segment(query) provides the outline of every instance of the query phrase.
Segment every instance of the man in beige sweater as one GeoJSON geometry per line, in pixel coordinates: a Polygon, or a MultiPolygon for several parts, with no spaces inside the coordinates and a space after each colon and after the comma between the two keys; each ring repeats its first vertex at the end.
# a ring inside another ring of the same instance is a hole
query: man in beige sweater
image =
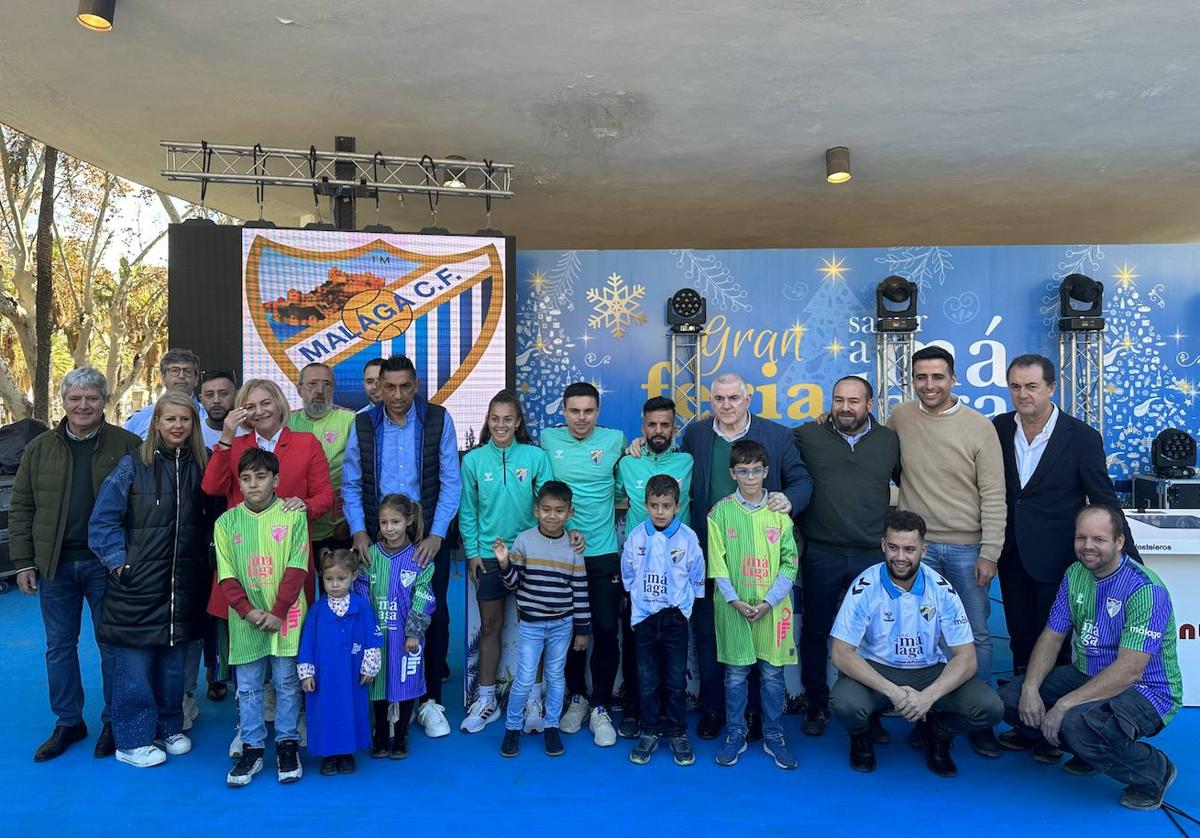
{"type": "MultiPolygon", "coordinates": [[[[919,401],[899,403],[892,411],[887,424],[899,434],[902,470],[898,507],[918,513],[928,524],[926,563],[952,583],[962,599],[974,637],[977,659],[977,676],[991,684],[992,642],[988,626],[990,610],[989,591],[1003,545],[1007,511],[1004,472],[1000,443],[991,421],[953,396],[951,390],[956,382],[953,357],[944,349],[932,345],[913,354],[913,379],[919,401]]],[[[1001,750],[992,730],[971,734],[972,747],[983,756],[999,756],[1001,750]]]]}

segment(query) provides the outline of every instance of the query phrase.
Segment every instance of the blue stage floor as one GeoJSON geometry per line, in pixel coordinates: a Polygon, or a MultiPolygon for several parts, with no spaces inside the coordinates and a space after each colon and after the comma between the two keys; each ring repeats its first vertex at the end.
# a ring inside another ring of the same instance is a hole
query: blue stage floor
{"type": "MultiPolygon", "coordinates": [[[[280,786],[271,767],[244,790],[225,787],[226,750],[233,731],[232,697],[217,705],[200,698],[201,715],[191,733],[195,750],[156,769],[140,770],[90,755],[100,723],[98,659],[92,642],[83,643],[85,683],[89,688],[87,721],[93,737],[51,763],[34,764],[31,755],[51,729],[43,662],[44,637],[36,602],[14,590],[0,597],[0,656],[4,686],[0,694],[0,833],[11,835],[320,835],[335,832],[379,835],[550,834],[636,836],[650,833],[717,836],[724,832],[813,836],[879,831],[886,836],[1020,835],[1179,835],[1164,813],[1133,813],[1118,806],[1119,785],[1104,777],[1076,779],[1059,768],[1036,765],[1026,753],[984,761],[960,741],[954,751],[961,772],[956,779],[937,779],[926,770],[922,756],[904,743],[908,727],[899,719],[886,719],[895,742],[878,748],[879,770],[868,776],[851,771],[847,763],[847,739],[834,725],[818,740],[801,735],[797,716],[786,717],[785,728],[801,762],[798,771],[778,771],[760,750],[752,748],[733,769],[714,764],[715,743],[696,740],[697,764],[679,769],[661,749],[649,767],[628,763],[629,741],[608,749],[596,748],[585,731],[565,738],[567,755],[553,760],[541,752],[541,737],[525,737],[521,757],[508,761],[498,756],[502,721],[471,737],[456,731],[464,709],[450,701],[451,737],[431,741],[415,728],[409,758],[403,762],[375,761],[361,754],[357,775],[320,777],[316,759],[305,759],[306,777],[296,785],[280,786]]],[[[1167,799],[1200,817],[1200,709],[1184,710],[1156,740],[1176,762],[1180,774],[1167,799]]],[[[462,669],[462,577],[454,578],[451,598],[456,614],[452,664],[457,685],[462,669]]]]}

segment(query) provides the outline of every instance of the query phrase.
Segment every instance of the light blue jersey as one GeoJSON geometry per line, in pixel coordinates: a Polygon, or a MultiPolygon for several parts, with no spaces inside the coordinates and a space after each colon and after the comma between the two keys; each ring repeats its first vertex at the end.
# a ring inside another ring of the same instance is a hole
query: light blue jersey
{"type": "Polygon", "coordinates": [[[685,617],[690,617],[694,599],[705,594],[705,562],[695,533],[676,517],[664,531],[658,531],[649,519],[631,530],[624,543],[621,560],[622,581],[631,598],[631,625],[635,625],[658,611],[674,607],[679,609],[685,617]]]}
{"type": "Polygon", "coordinates": [[[865,659],[896,668],[915,669],[947,662],[938,642],[942,637],[950,647],[973,643],[974,639],[962,601],[951,585],[937,572],[920,564],[910,592],[899,588],[890,580],[886,563],[881,562],[866,570],[850,585],[831,632],[832,636],[856,647],[859,655],[865,659]]]}

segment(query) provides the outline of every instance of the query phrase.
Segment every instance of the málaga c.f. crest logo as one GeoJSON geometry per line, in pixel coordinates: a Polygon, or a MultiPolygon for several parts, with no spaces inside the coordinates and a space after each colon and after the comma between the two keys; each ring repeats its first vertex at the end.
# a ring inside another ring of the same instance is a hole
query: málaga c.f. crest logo
{"type": "Polygon", "coordinates": [[[458,252],[420,253],[401,249],[381,237],[350,249],[314,250],[278,241],[288,231],[258,231],[245,250],[245,288],[250,319],[244,330],[254,330],[273,361],[293,381],[303,366],[316,361],[333,365],[361,354],[366,358],[396,354],[408,355],[418,365],[417,376],[424,383],[433,403],[442,403],[476,367],[500,325],[505,293],[504,263],[494,243],[458,252]]]}
{"type": "Polygon", "coordinates": [[[528,468],[518,468],[514,470],[514,475],[519,483],[524,483],[528,476],[528,468]]]}
{"type": "Polygon", "coordinates": [[[590,452],[590,459],[595,464],[600,464],[603,459],[604,452],[603,449],[592,449],[590,452]]]}

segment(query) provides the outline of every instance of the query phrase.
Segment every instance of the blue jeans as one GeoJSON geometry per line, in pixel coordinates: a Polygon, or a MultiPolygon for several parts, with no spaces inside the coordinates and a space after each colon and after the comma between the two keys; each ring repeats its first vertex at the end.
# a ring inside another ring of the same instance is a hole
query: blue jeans
{"type": "MultiPolygon", "coordinates": [[[[781,738],[783,734],[781,723],[786,693],[783,667],[774,665],[759,659],[757,664],[761,680],[761,701],[764,738],[768,740],[781,738]]],[[[737,734],[745,737],[747,730],[745,717],[748,698],[748,681],[751,669],[751,665],[739,666],[726,664],[725,669],[725,680],[727,733],[731,735],[737,734]]]]}
{"type": "Polygon", "coordinates": [[[138,648],[113,646],[115,662],[112,714],[113,731],[118,749],[125,751],[152,744],[155,738],[164,738],[181,732],[183,719],[181,706],[184,682],[184,664],[188,643],[168,647],[163,646],[138,648]]]}
{"type": "Polygon", "coordinates": [[[573,617],[569,615],[559,619],[544,621],[520,620],[519,627],[518,665],[514,683],[509,694],[506,715],[506,729],[511,730],[522,730],[524,705],[537,676],[537,665],[545,650],[543,673],[546,691],[545,696],[544,721],[546,728],[558,728],[565,690],[564,666],[573,635],[573,617]]]}
{"type": "Polygon", "coordinates": [[[927,541],[928,552],[923,562],[944,577],[958,593],[963,603],[973,636],[977,659],[976,677],[991,685],[993,651],[990,631],[988,624],[991,608],[988,589],[978,586],[975,582],[975,566],[980,550],[980,544],[962,545],[938,543],[927,541]]]}
{"type": "MultiPolygon", "coordinates": [[[[46,636],[46,662],[50,705],[59,726],[74,726],[82,723],[85,697],[80,672],[78,652],[83,604],[86,598],[94,627],[98,621],[108,572],[98,560],[60,561],[54,579],[40,577],[39,582],[39,600],[46,636]]],[[[112,647],[97,640],[100,655],[104,702],[101,718],[106,725],[110,720],[114,663],[112,647]]]]}
{"type": "Polygon", "coordinates": [[[236,670],[239,728],[243,745],[247,747],[264,748],[267,732],[264,717],[264,684],[269,670],[276,692],[275,741],[299,740],[298,726],[301,706],[301,692],[294,657],[265,656],[254,662],[237,665],[236,670]]]}
{"type": "Polygon", "coordinates": [[[686,732],[686,710],[687,706],[686,675],[688,644],[688,620],[678,608],[670,607],[651,614],[632,628],[635,641],[639,694],[639,716],[643,733],[669,737],[683,736],[686,732]]]}

